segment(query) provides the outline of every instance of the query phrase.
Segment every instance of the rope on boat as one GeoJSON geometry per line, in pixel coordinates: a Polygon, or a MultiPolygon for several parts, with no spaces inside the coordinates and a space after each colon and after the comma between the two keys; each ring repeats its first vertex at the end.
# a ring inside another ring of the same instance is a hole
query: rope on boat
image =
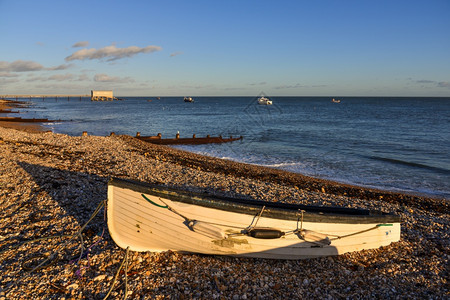
{"type": "Polygon", "coordinates": [[[257,217],[257,219],[254,225],[252,225],[253,223],[248,226],[247,229],[245,229],[246,232],[250,232],[252,229],[256,227],[257,223],[258,223],[261,216],[265,209],[265,206],[263,206],[257,217]]]}
{"type": "Polygon", "coordinates": [[[156,203],[149,199],[143,194],[141,194],[142,197],[150,203],[158,207],[168,209],[168,210],[173,212],[183,218],[188,222],[192,221],[192,219],[190,219],[178,212],[167,204],[163,199],[159,198],[159,200],[165,205],[161,205],[156,203]]]}
{"type": "MultiPolygon", "coordinates": [[[[342,236],[321,233],[303,229],[303,221],[305,210],[298,209],[300,214],[297,220],[297,228],[294,230],[284,232],[280,230],[273,229],[272,231],[276,231],[281,233],[277,235],[270,238],[279,238],[283,236],[293,234],[297,234],[299,238],[307,242],[314,243],[320,245],[329,245],[331,241],[340,239],[356,235],[370,231],[378,228],[382,226],[394,226],[391,224],[378,224],[371,228],[349,234],[342,236]],[[309,234],[313,234],[326,236],[322,240],[314,241],[308,241],[306,235],[309,234]],[[328,236],[334,236],[334,238],[328,238],[328,236]],[[299,222],[300,224],[300,229],[299,226],[299,222]]],[[[158,207],[162,208],[166,208],[185,219],[187,223],[189,228],[193,230],[193,224],[199,221],[190,219],[175,210],[169,206],[160,198],[158,199],[165,205],[160,205],[147,198],[144,194],[141,194],[143,198],[152,204],[158,207]]],[[[260,237],[257,235],[251,234],[251,231],[254,230],[262,215],[265,209],[264,205],[261,210],[256,217],[257,218],[255,224],[251,223],[247,228],[242,229],[242,233],[231,233],[227,236],[234,236],[249,235],[258,238],[267,238],[269,237],[260,237]]],[[[211,225],[226,226],[241,229],[241,227],[231,226],[225,224],[221,224],[205,221],[200,221],[202,223],[206,223],[211,225]]],[[[266,231],[269,229],[261,229],[266,231]]]]}
{"type": "Polygon", "coordinates": [[[376,229],[383,226],[393,226],[393,224],[377,224],[377,225],[368,229],[363,230],[358,232],[353,233],[342,236],[337,236],[334,238],[330,239],[331,241],[340,239],[352,236],[363,233],[376,229]]]}

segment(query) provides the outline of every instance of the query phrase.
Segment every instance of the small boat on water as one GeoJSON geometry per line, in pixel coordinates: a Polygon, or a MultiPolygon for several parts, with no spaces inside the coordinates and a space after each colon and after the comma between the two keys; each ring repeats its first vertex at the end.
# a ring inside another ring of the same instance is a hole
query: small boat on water
{"type": "Polygon", "coordinates": [[[341,101],[342,100],[338,99],[333,98],[332,101],[334,103],[340,103],[341,101]]]}
{"type": "Polygon", "coordinates": [[[274,104],[271,102],[273,101],[269,99],[263,96],[263,97],[258,98],[257,102],[259,103],[257,104],[264,105],[270,105],[274,104]]]}
{"type": "Polygon", "coordinates": [[[184,97],[184,102],[194,102],[194,99],[191,97],[184,97]]]}
{"type": "Polygon", "coordinates": [[[345,208],[310,206],[253,200],[220,197],[203,193],[194,193],[146,183],[113,178],[108,184],[107,222],[111,237],[119,247],[137,251],[146,251],[159,252],[167,250],[207,254],[276,259],[300,259],[336,255],[366,249],[372,249],[387,245],[400,240],[400,218],[396,215],[375,211],[345,208]]]}

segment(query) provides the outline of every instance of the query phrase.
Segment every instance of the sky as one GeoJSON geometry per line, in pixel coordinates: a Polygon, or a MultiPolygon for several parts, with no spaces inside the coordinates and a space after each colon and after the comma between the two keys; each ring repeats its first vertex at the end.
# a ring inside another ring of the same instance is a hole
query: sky
{"type": "Polygon", "coordinates": [[[450,97],[450,0],[386,0],[371,1],[359,0],[313,1],[294,0],[268,1],[262,0],[196,1],[78,0],[0,0],[0,94],[90,94],[90,90],[113,90],[116,96],[256,96],[262,93],[271,96],[434,96],[450,97]]]}

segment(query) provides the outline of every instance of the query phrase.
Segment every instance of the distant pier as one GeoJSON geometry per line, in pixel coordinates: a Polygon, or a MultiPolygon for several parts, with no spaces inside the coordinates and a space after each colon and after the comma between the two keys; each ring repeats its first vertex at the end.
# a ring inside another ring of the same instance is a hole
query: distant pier
{"type": "Polygon", "coordinates": [[[77,99],[77,98],[81,100],[81,98],[90,98],[90,95],[86,94],[81,95],[79,94],[35,94],[31,95],[19,94],[6,94],[4,95],[0,95],[0,99],[14,99],[18,100],[19,99],[32,99],[39,98],[44,99],[48,98],[59,99],[68,99],[72,98],[77,99]]]}
{"type": "Polygon", "coordinates": [[[111,90],[106,91],[104,90],[100,91],[92,90],[90,95],[88,94],[8,94],[0,95],[0,99],[13,99],[17,100],[22,99],[44,99],[42,100],[49,99],[67,99],[68,101],[71,99],[77,99],[82,100],[82,98],[87,98],[92,101],[103,101],[122,100],[113,96],[113,91],[111,90]]]}

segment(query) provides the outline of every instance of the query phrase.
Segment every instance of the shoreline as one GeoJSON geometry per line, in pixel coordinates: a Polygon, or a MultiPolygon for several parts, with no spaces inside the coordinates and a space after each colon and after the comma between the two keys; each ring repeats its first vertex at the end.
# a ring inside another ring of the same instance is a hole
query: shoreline
{"type": "Polygon", "coordinates": [[[286,185],[315,192],[320,192],[340,196],[353,197],[368,200],[373,199],[382,200],[388,202],[403,204],[411,204],[416,203],[418,208],[425,208],[443,212],[442,208],[445,209],[448,199],[441,197],[432,197],[425,195],[390,191],[342,183],[324,179],[311,177],[298,173],[262,166],[238,162],[207,156],[173,148],[159,148],[151,146],[147,147],[148,144],[138,141],[132,137],[127,135],[121,135],[120,138],[146,152],[149,157],[155,158],[161,153],[168,155],[167,160],[171,162],[200,169],[204,171],[244,177],[273,183],[286,185]]]}
{"type": "MultiPolygon", "coordinates": [[[[256,179],[285,184],[301,188],[306,185],[309,190],[329,193],[339,196],[359,197],[364,199],[377,198],[384,199],[385,201],[410,202],[417,202],[418,207],[424,206],[440,210],[441,205],[433,202],[449,201],[443,197],[434,197],[427,195],[416,193],[397,192],[343,183],[335,181],[307,176],[302,174],[268,167],[238,162],[207,156],[189,152],[189,157],[183,155],[186,151],[170,148],[172,153],[179,153],[184,159],[178,159],[179,154],[171,155],[171,160],[179,164],[183,164],[187,166],[194,166],[209,171],[227,174],[233,173],[240,176],[249,177],[256,179]],[[204,166],[208,163],[208,167],[204,166]]],[[[0,127],[15,129],[33,133],[48,132],[46,128],[38,124],[21,122],[10,122],[0,121],[0,127]]],[[[0,99],[0,111],[23,106],[23,102],[17,101],[0,99]]],[[[138,142],[131,136],[125,135],[119,136],[131,144],[138,145],[139,143],[144,150],[147,143],[138,142]]],[[[149,147],[154,151],[155,147],[149,147]]],[[[162,150],[167,152],[167,149],[162,150]]]]}
{"type": "MultiPolygon", "coordinates": [[[[26,131],[27,132],[31,132],[35,133],[47,131],[43,126],[34,123],[16,122],[0,121],[0,127],[9,128],[26,131]]],[[[7,112],[11,109],[23,107],[23,102],[10,100],[0,99],[0,115],[10,113],[16,113],[20,116],[20,112],[15,111],[7,112]]]]}
{"type": "Polygon", "coordinates": [[[425,298],[444,299],[449,297],[447,268],[450,258],[450,222],[448,204],[445,200],[377,192],[315,179],[284,171],[226,161],[194,154],[168,147],[144,143],[129,136],[71,136],[49,132],[32,133],[0,127],[0,262],[0,298],[13,299],[29,298],[46,299],[51,295],[55,297],[102,299],[114,284],[112,298],[124,298],[125,273],[120,273],[115,281],[115,275],[125,255],[125,250],[118,248],[109,236],[102,211],[91,221],[82,233],[82,241],[76,236],[77,232],[90,218],[95,209],[106,197],[107,181],[112,177],[157,183],[175,187],[226,196],[311,205],[337,206],[380,210],[397,214],[402,218],[401,241],[379,249],[360,251],[337,256],[297,261],[250,259],[170,252],[155,253],[145,252],[129,252],[128,289],[130,299],[175,297],[180,298],[307,298],[425,298]],[[30,273],[24,268],[31,260],[57,252],[58,260],[39,270],[30,273]],[[89,255],[80,257],[81,244],[89,255]]]}
{"type": "MultiPolygon", "coordinates": [[[[183,155],[182,161],[176,157],[179,155],[172,155],[171,158],[174,162],[188,166],[193,165],[204,170],[208,170],[221,173],[232,173],[257,179],[295,186],[302,188],[306,186],[306,189],[314,191],[330,193],[337,196],[346,196],[367,199],[375,198],[389,201],[402,203],[413,202],[417,203],[416,208],[432,208],[442,212],[442,204],[450,199],[441,196],[409,192],[385,190],[381,189],[368,187],[308,176],[298,173],[268,167],[221,159],[189,152],[189,157],[183,155]],[[207,162],[208,168],[203,167],[207,162]]],[[[0,121],[0,127],[15,129],[33,133],[47,132],[49,130],[38,123],[14,122],[0,121]]],[[[6,110],[23,107],[26,103],[22,101],[0,99],[0,112],[6,110]]],[[[136,144],[134,137],[125,135],[120,136],[129,143],[136,144]]],[[[172,148],[173,153],[182,153],[185,151],[172,148]]],[[[141,143],[142,146],[148,143],[141,143]]]]}

